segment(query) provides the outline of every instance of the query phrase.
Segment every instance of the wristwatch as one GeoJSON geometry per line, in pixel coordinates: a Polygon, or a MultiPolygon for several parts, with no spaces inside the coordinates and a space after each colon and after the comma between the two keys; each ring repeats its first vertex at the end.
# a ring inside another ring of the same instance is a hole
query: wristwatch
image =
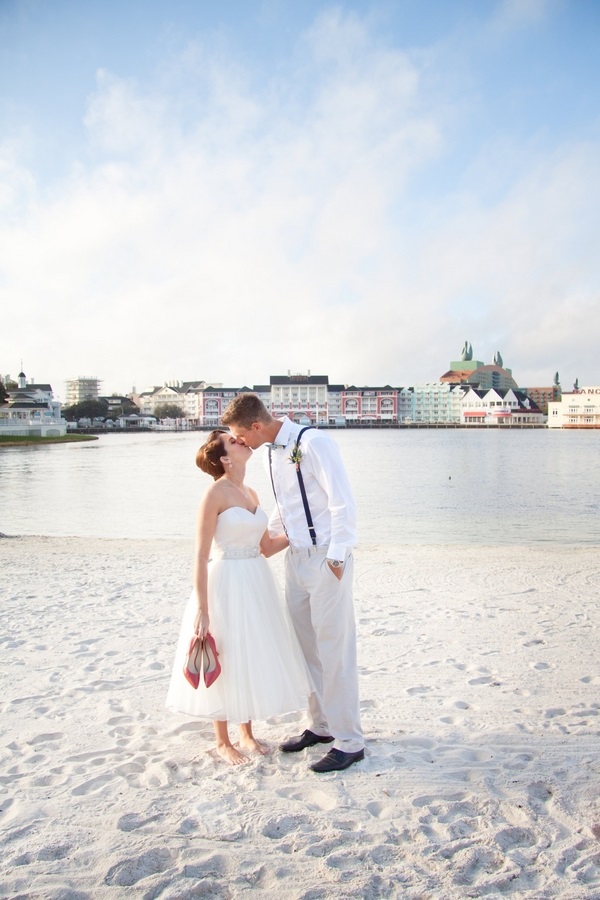
{"type": "Polygon", "coordinates": [[[343,566],[343,560],[328,560],[333,568],[337,569],[343,566]]]}

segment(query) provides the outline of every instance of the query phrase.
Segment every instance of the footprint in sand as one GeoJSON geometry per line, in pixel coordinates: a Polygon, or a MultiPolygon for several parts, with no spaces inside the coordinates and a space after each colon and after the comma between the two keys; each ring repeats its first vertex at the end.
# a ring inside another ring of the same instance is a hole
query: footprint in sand
{"type": "Polygon", "coordinates": [[[64,736],[62,732],[52,733],[41,734],[34,737],[27,741],[28,745],[48,744],[48,743],[52,744],[63,739],[64,736]]]}
{"type": "Polygon", "coordinates": [[[229,861],[225,855],[221,854],[211,854],[206,859],[199,862],[185,865],[184,870],[184,877],[196,879],[201,882],[198,896],[214,897],[227,896],[230,894],[222,894],[222,885],[218,885],[218,890],[215,890],[214,882],[209,889],[206,879],[211,877],[215,878],[224,878],[230,873],[230,866],[229,861]]]}
{"type": "Polygon", "coordinates": [[[308,790],[296,787],[279,789],[276,794],[283,798],[302,803],[309,808],[328,812],[334,810],[338,805],[338,800],[336,796],[319,790],[308,790]]]}
{"type": "Polygon", "coordinates": [[[115,781],[114,777],[111,773],[107,773],[88,780],[73,789],[70,793],[74,796],[83,796],[101,791],[109,784],[115,781]]]}
{"type": "Polygon", "coordinates": [[[548,708],[545,713],[545,717],[550,719],[566,715],[566,710],[562,708],[548,708]]]}
{"type": "Polygon", "coordinates": [[[146,825],[161,819],[163,815],[159,814],[151,816],[145,818],[136,813],[129,813],[120,817],[117,823],[117,828],[124,832],[131,832],[142,829],[146,825]]]}
{"type": "Polygon", "coordinates": [[[534,759],[533,755],[526,753],[521,753],[507,759],[509,760],[503,763],[503,768],[509,770],[520,771],[526,768],[534,759]]]}
{"type": "Polygon", "coordinates": [[[293,831],[297,831],[302,826],[309,826],[311,821],[310,817],[301,815],[290,816],[286,815],[281,815],[270,820],[262,827],[262,834],[268,838],[276,840],[286,836],[293,831]]]}
{"type": "Polygon", "coordinates": [[[65,774],[65,766],[60,766],[51,769],[48,773],[41,775],[34,779],[32,783],[37,787],[53,787],[67,783],[69,776],[65,774]]]}
{"type": "Polygon", "coordinates": [[[144,853],[138,857],[122,860],[111,867],[104,878],[105,884],[110,886],[131,887],[143,879],[153,875],[162,873],[170,866],[172,861],[170,852],[163,848],[155,848],[144,853]]]}
{"type": "Polygon", "coordinates": [[[496,834],[495,840],[499,847],[505,852],[519,848],[525,848],[534,846],[537,842],[537,838],[535,833],[532,829],[517,827],[509,827],[502,830],[496,834]]]}
{"type": "Polygon", "coordinates": [[[531,784],[528,789],[528,795],[530,800],[545,803],[549,801],[553,796],[553,791],[552,787],[540,781],[531,784]]]}
{"type": "Polygon", "coordinates": [[[390,802],[372,801],[366,804],[366,809],[369,814],[375,818],[380,819],[391,819],[398,815],[398,808],[394,803],[390,802]]]}
{"type": "Polygon", "coordinates": [[[483,875],[489,875],[501,869],[504,863],[504,857],[495,851],[476,848],[462,851],[454,856],[454,864],[458,870],[453,878],[455,884],[470,886],[483,875]]]}
{"type": "Polygon", "coordinates": [[[372,709],[376,709],[381,707],[381,702],[370,699],[360,701],[360,709],[363,710],[372,709]]]}
{"type": "Polygon", "coordinates": [[[481,676],[470,680],[466,683],[470,686],[479,686],[486,685],[499,686],[499,682],[494,682],[493,677],[491,676],[481,676]]]}
{"type": "Polygon", "coordinates": [[[442,796],[430,794],[415,797],[411,804],[417,808],[434,805],[438,808],[440,803],[463,802],[468,796],[466,793],[460,792],[446,796],[442,796]]]}
{"type": "Polygon", "coordinates": [[[53,844],[42,848],[35,852],[28,852],[18,857],[14,860],[15,865],[21,866],[24,865],[30,865],[36,862],[45,862],[61,860],[69,856],[73,849],[71,845],[65,844],[53,844]]]}

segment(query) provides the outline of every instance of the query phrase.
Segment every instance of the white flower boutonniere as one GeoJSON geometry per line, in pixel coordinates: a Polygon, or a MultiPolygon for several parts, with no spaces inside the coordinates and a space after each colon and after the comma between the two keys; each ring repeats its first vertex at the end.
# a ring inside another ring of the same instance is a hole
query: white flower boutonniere
{"type": "Polygon", "coordinates": [[[296,442],[291,452],[289,457],[289,461],[294,464],[297,470],[299,469],[302,458],[302,452],[297,442],[296,442]]]}

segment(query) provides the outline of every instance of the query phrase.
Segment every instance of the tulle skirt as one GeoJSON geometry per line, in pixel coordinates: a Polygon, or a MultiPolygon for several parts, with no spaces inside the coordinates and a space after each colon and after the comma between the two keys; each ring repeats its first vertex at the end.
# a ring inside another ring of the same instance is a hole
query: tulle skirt
{"type": "Polygon", "coordinates": [[[207,689],[202,681],[197,689],[192,688],[183,675],[184,662],[193,633],[193,624],[198,609],[193,592],[185,607],[166,704],[168,708],[195,717],[229,721],[233,724],[265,719],[293,711],[306,709],[313,687],[283,599],[266,560],[259,556],[248,559],[217,559],[210,562],[208,584],[210,629],[215,639],[222,671],[212,686],[207,689]]]}

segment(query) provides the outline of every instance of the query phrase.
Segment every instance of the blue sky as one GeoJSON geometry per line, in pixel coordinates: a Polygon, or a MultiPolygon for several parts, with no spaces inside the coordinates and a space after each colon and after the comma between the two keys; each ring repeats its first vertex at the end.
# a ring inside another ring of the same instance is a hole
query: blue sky
{"type": "Polygon", "coordinates": [[[127,392],[174,379],[219,381],[229,386],[267,382],[269,375],[308,371],[328,374],[332,382],[405,385],[438,379],[469,339],[476,357],[490,363],[497,349],[521,386],[549,385],[558,370],[563,384],[599,384],[600,77],[599,72],[600,3],[595,0],[411,0],[337,3],[176,0],[0,0],[0,372],[15,375],[22,362],[28,377],[51,382],[60,396],[66,378],[88,374],[102,378],[106,392],[127,392]]]}

